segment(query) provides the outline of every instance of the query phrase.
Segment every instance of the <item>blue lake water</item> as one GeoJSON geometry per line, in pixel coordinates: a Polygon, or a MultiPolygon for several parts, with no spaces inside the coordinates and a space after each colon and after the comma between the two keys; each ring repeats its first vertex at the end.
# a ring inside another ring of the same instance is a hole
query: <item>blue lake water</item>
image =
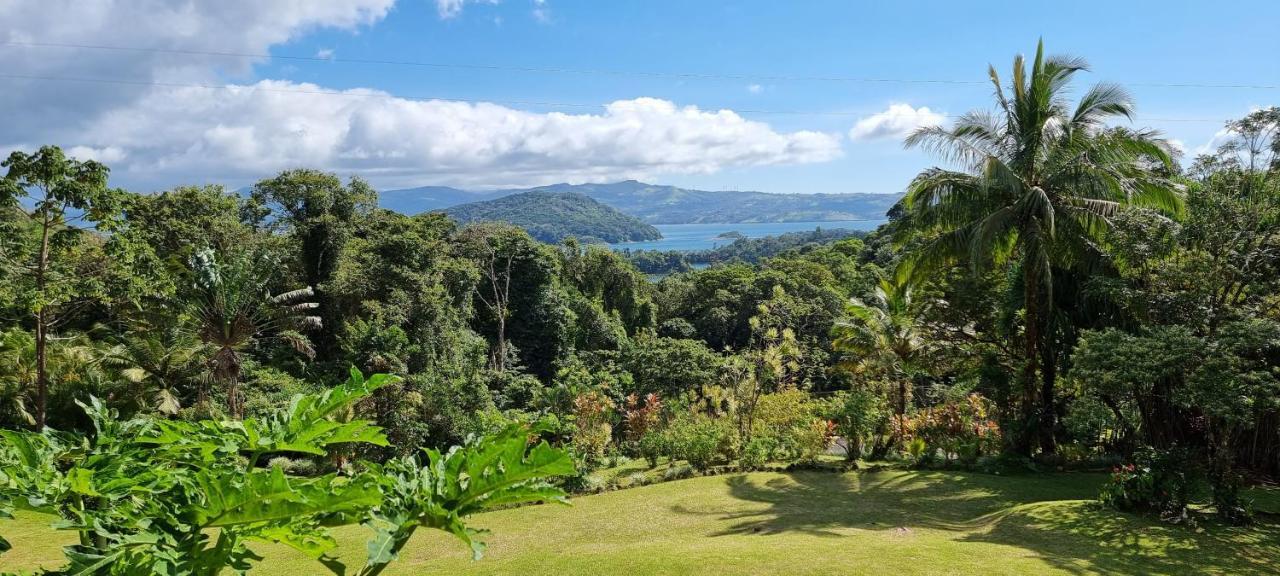
{"type": "Polygon", "coordinates": [[[658,224],[654,226],[664,235],[662,239],[654,241],[630,242],[610,244],[613,249],[690,251],[709,249],[732,243],[733,238],[717,238],[720,234],[736,231],[750,238],[779,235],[790,232],[807,232],[820,228],[825,230],[840,229],[865,230],[870,231],[883,224],[886,220],[859,220],[849,221],[758,223],[669,224],[658,224]]]}

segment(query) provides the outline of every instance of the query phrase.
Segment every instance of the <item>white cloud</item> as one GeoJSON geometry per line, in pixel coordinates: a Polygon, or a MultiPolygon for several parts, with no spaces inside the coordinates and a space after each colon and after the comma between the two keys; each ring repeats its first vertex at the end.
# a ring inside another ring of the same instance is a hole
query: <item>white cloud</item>
{"type": "Polygon", "coordinates": [[[498,4],[500,0],[435,0],[438,16],[443,19],[449,19],[458,16],[462,11],[465,4],[471,3],[498,4]]]}
{"type": "Polygon", "coordinates": [[[355,29],[385,17],[394,0],[337,0],[323,3],[306,0],[228,0],[179,4],[156,0],[103,5],[65,0],[0,1],[0,41],[128,46],[158,51],[124,51],[27,48],[0,50],[0,70],[18,75],[129,80],[125,83],[10,81],[0,93],[0,150],[31,149],[45,143],[60,144],[74,156],[101,160],[112,167],[114,183],[146,190],[199,182],[245,183],[287,168],[303,166],[365,176],[378,186],[442,182],[473,186],[517,185],[713,172],[733,167],[822,162],[842,155],[840,135],[808,131],[780,132],[766,123],[748,120],[729,110],[711,111],[651,98],[619,100],[594,113],[531,112],[494,104],[408,100],[365,88],[333,93],[318,85],[279,80],[243,81],[253,71],[254,59],[167,53],[163,50],[259,53],[320,28],[355,29]],[[77,19],[58,16],[75,10],[77,19]]]}
{"type": "Polygon", "coordinates": [[[859,120],[849,131],[849,137],[853,140],[869,140],[889,138],[902,139],[919,127],[940,125],[945,119],[945,115],[932,111],[927,107],[914,108],[908,104],[894,103],[886,110],[859,120]]]}
{"type": "Polygon", "coordinates": [[[39,47],[6,47],[0,50],[0,70],[12,75],[65,78],[118,79],[128,83],[97,83],[7,79],[0,95],[0,144],[61,141],[77,130],[80,124],[111,109],[135,102],[152,89],[146,83],[220,83],[228,76],[241,78],[251,72],[256,59],[194,54],[189,52],[266,53],[270,47],[320,28],[353,29],[379,21],[387,14],[395,0],[336,0],[320,2],[309,0],[221,0],[214,2],[173,2],[165,0],[106,2],[71,0],[0,0],[0,42],[118,46],[160,51],[126,51],[39,47]],[[167,53],[162,50],[184,50],[190,53],[167,53]]]}
{"type": "Polygon", "coordinates": [[[1195,149],[1195,155],[1198,156],[1213,153],[1225,142],[1231,137],[1232,133],[1229,128],[1224,127],[1216,131],[1210,139],[1195,149]]]}
{"type": "Polygon", "coordinates": [[[322,59],[332,59],[335,55],[335,51],[331,48],[324,48],[317,50],[315,57],[322,59]]]}
{"type": "Polygon", "coordinates": [[[73,146],[65,151],[68,156],[82,160],[93,160],[107,164],[113,164],[122,161],[127,157],[127,153],[119,147],[113,146],[107,146],[100,148],[96,148],[85,146],[73,146]]]}
{"type": "Polygon", "coordinates": [[[751,84],[747,86],[747,91],[753,94],[757,94],[763,92],[763,87],[759,84],[751,84]]]}
{"type": "Polygon", "coordinates": [[[531,12],[535,20],[541,23],[550,23],[551,19],[550,9],[547,5],[546,0],[533,0],[534,7],[531,12]]]}
{"type": "Polygon", "coordinates": [[[202,181],[208,179],[255,179],[289,167],[306,166],[365,176],[379,186],[418,184],[427,181],[482,186],[543,184],[558,181],[580,181],[646,177],[659,174],[716,172],[727,167],[822,162],[841,155],[839,136],[807,131],[780,133],[764,123],[747,120],[730,110],[708,111],[651,98],[615,101],[598,114],[535,113],[493,104],[406,100],[363,88],[330,95],[298,93],[323,91],[316,85],[263,80],[255,84],[214,90],[199,88],[160,88],[134,105],[111,112],[87,128],[79,145],[98,149],[111,146],[118,152],[114,172],[141,181],[202,181]]]}

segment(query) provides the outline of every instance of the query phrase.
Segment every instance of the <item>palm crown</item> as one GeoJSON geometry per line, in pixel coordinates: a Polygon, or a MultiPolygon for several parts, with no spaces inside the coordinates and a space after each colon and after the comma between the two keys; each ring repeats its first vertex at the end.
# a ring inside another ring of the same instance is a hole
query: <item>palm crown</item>
{"type": "MultiPolygon", "coordinates": [[[[1125,204],[1179,214],[1183,207],[1178,187],[1165,175],[1173,164],[1168,145],[1153,131],[1107,127],[1107,121],[1132,118],[1134,108],[1126,91],[1113,84],[1095,84],[1072,107],[1066,96],[1071,79],[1088,66],[1081,58],[1045,56],[1040,43],[1029,72],[1022,56],[1014,58],[1012,80],[1005,86],[993,66],[989,70],[997,106],[995,112],[975,111],[960,116],[951,128],[928,127],[917,130],[905,141],[908,147],[923,147],[960,166],[960,170],[934,168],[921,173],[911,184],[902,203],[907,212],[901,234],[923,234],[928,240],[924,247],[907,257],[898,271],[901,280],[915,280],[944,265],[966,260],[975,268],[1016,257],[1024,283],[1026,365],[1024,402],[1029,418],[1036,412],[1033,381],[1037,372],[1038,355],[1051,362],[1052,354],[1041,346],[1039,333],[1046,314],[1043,303],[1052,303],[1052,275],[1055,267],[1087,266],[1102,261],[1101,247],[1112,216],[1125,204]]],[[[1045,402],[1051,402],[1053,374],[1049,369],[1044,374],[1045,402]]]]}

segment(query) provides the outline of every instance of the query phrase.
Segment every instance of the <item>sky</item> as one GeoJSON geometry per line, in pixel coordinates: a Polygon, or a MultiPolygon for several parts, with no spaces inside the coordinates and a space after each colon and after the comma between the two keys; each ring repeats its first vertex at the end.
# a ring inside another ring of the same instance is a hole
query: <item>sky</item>
{"type": "Polygon", "coordinates": [[[512,0],[185,0],[0,0],[0,154],[57,143],[76,157],[98,159],[112,168],[112,184],[151,192],[185,184],[246,185],[287,168],[308,167],[364,178],[380,189],[442,184],[474,189],[633,179],[696,188],[798,193],[896,193],[939,159],[902,146],[902,138],[917,126],[948,123],[953,115],[993,106],[988,64],[1007,78],[1015,54],[1032,54],[1041,37],[1048,52],[1085,56],[1092,68],[1075,82],[1076,95],[1095,82],[1116,82],[1128,88],[1138,105],[1133,127],[1158,129],[1190,158],[1214,147],[1225,121],[1280,102],[1278,1],[967,2],[512,0]]]}

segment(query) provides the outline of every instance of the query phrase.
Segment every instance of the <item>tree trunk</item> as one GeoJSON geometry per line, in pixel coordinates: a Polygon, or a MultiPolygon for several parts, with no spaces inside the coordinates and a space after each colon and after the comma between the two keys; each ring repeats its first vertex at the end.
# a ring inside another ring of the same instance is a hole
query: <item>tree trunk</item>
{"type": "Polygon", "coordinates": [[[1045,454],[1056,454],[1056,444],[1055,433],[1057,426],[1057,419],[1055,395],[1056,367],[1055,356],[1050,348],[1050,344],[1046,341],[1042,358],[1041,367],[1042,382],[1040,396],[1041,410],[1039,424],[1039,437],[1041,450],[1045,454]]]}
{"type": "Polygon", "coordinates": [[[36,430],[41,431],[46,427],[48,387],[47,360],[47,349],[49,318],[49,311],[43,297],[46,289],[49,252],[50,219],[47,214],[42,219],[41,245],[35,271],[37,292],[40,296],[39,308],[35,313],[36,324],[35,329],[36,383],[36,430]]]}
{"type": "Polygon", "coordinates": [[[1036,379],[1039,355],[1040,325],[1039,296],[1032,271],[1024,268],[1024,302],[1025,312],[1024,349],[1025,363],[1023,371],[1023,423],[1024,429],[1019,432],[1014,448],[1017,453],[1027,456],[1031,455],[1037,420],[1036,391],[1037,383],[1036,379]]]}

